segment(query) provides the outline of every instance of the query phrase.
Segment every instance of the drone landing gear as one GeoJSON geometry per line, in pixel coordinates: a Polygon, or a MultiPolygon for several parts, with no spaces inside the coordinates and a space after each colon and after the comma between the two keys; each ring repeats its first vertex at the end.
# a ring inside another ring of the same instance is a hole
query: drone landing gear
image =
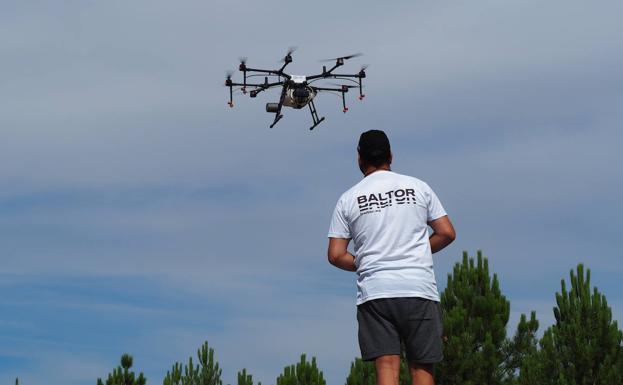
{"type": "Polygon", "coordinates": [[[325,117],[319,118],[313,101],[312,99],[308,104],[312,117],[314,125],[309,128],[309,130],[312,130],[323,121],[324,121],[325,117]]]}
{"type": "Polygon", "coordinates": [[[266,108],[267,112],[274,112],[275,114],[275,118],[273,122],[270,126],[272,129],[283,116],[281,113],[281,109],[282,109],[287,89],[287,85],[284,84],[282,88],[282,92],[281,93],[279,102],[277,104],[271,103],[267,103],[266,108]]]}
{"type": "Polygon", "coordinates": [[[277,123],[283,116],[282,114],[278,114],[278,116],[277,114],[274,121],[270,126],[270,128],[273,128],[277,123]]]}

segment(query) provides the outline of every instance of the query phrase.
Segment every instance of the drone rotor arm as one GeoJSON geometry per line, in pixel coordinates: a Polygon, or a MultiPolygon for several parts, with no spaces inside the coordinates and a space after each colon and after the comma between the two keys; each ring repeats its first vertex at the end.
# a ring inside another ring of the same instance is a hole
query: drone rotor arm
{"type": "Polygon", "coordinates": [[[323,74],[318,74],[316,75],[306,76],[306,80],[309,82],[311,80],[321,79],[327,77],[323,74]]]}
{"type": "Polygon", "coordinates": [[[308,81],[309,79],[328,78],[334,76],[332,73],[335,69],[343,65],[343,62],[342,64],[336,63],[333,67],[328,70],[325,69],[327,68],[323,66],[323,72],[320,74],[309,76],[307,76],[308,81]]]}
{"type": "Polygon", "coordinates": [[[354,79],[363,77],[359,74],[334,74],[329,71],[326,71],[326,72],[319,74],[308,76],[305,78],[308,80],[323,79],[321,78],[329,79],[352,78],[354,79]]]}
{"type": "Polygon", "coordinates": [[[283,71],[285,68],[291,61],[285,61],[281,68],[277,71],[280,73],[283,73],[283,71]]]}
{"type": "Polygon", "coordinates": [[[257,84],[245,83],[247,84],[239,83],[233,83],[232,81],[231,86],[234,87],[245,87],[243,86],[249,87],[253,87],[265,89],[285,84],[283,83],[285,82],[281,81],[280,82],[268,83],[261,83],[257,84]]]}
{"type": "Polygon", "coordinates": [[[344,92],[348,92],[348,91],[341,88],[337,88],[321,87],[317,87],[313,86],[312,89],[316,91],[329,91],[344,92]]]}
{"type": "Polygon", "coordinates": [[[329,79],[346,81],[354,84],[353,86],[349,85],[349,87],[353,87],[354,85],[358,86],[359,82],[351,78],[330,77],[329,77],[325,78],[319,78],[313,79],[313,80],[308,82],[308,84],[314,83],[318,81],[327,80],[329,79]]]}
{"type": "Polygon", "coordinates": [[[331,78],[340,78],[338,77],[347,78],[358,78],[362,77],[358,74],[333,74],[333,73],[326,77],[331,78]]]}
{"type": "Polygon", "coordinates": [[[265,83],[260,85],[259,84],[257,89],[251,91],[251,97],[253,97],[257,96],[257,94],[261,92],[277,86],[281,86],[285,83],[283,82],[275,82],[273,83],[265,83]]]}
{"type": "MultiPolygon", "coordinates": [[[[245,87],[243,86],[252,87],[258,87],[264,85],[262,84],[241,83],[233,83],[232,81],[231,86],[234,87],[245,87]]],[[[227,86],[229,86],[228,84],[227,86]]]]}
{"type": "Polygon", "coordinates": [[[319,87],[311,87],[316,91],[338,92],[342,93],[341,94],[343,105],[343,111],[345,114],[348,110],[348,107],[346,106],[345,97],[345,93],[347,93],[349,88],[353,88],[350,86],[344,85],[339,88],[319,87]]]}
{"type": "Polygon", "coordinates": [[[270,70],[260,69],[246,68],[246,72],[255,72],[263,74],[267,74],[272,75],[285,77],[285,78],[290,80],[291,76],[285,73],[284,73],[280,70],[270,70]]]}
{"type": "Polygon", "coordinates": [[[362,99],[366,96],[363,93],[362,79],[365,77],[365,71],[364,73],[363,70],[358,74],[331,74],[331,78],[342,78],[342,80],[357,79],[356,81],[352,80],[357,83],[359,88],[359,100],[364,100],[362,99]]]}

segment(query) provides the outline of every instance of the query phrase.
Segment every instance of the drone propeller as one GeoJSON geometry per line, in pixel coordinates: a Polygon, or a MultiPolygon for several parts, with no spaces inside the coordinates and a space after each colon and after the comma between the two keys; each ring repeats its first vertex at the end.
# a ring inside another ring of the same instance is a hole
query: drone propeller
{"type": "Polygon", "coordinates": [[[357,53],[349,55],[346,56],[328,59],[324,59],[320,61],[322,62],[326,62],[340,60],[347,60],[356,57],[362,56],[364,54],[360,53],[357,53]]]}
{"type": "Polygon", "coordinates": [[[368,65],[363,65],[360,70],[358,74],[358,78],[359,77],[361,81],[361,79],[366,77],[366,75],[365,70],[370,66],[368,65]]]}
{"type": "Polygon", "coordinates": [[[248,58],[246,57],[239,57],[240,64],[239,66],[239,70],[244,72],[245,70],[246,72],[246,63],[248,58]]]}
{"type": "Polygon", "coordinates": [[[226,73],[226,77],[225,86],[230,87],[232,85],[232,81],[231,78],[233,74],[233,71],[229,70],[226,73]]]}
{"type": "Polygon", "coordinates": [[[284,58],[279,61],[282,63],[288,63],[292,61],[292,57],[291,54],[295,52],[298,48],[297,46],[292,46],[288,48],[288,51],[284,58]]]}
{"type": "Polygon", "coordinates": [[[233,84],[231,78],[232,74],[233,76],[233,71],[227,71],[226,73],[226,77],[225,86],[230,88],[229,89],[230,97],[228,103],[227,103],[231,109],[234,105],[233,102],[233,84]]]}

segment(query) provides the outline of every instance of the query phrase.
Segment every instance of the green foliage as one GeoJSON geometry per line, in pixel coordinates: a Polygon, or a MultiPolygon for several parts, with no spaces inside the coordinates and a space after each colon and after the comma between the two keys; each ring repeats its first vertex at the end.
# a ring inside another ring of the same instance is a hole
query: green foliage
{"type": "MultiPolygon", "coordinates": [[[[488,262],[479,250],[476,261],[464,252],[462,262],[455,265],[453,273],[448,275],[448,285],[441,297],[441,305],[444,312],[444,361],[436,366],[436,382],[442,385],[478,385],[515,384],[518,371],[525,356],[536,351],[536,332],[539,324],[533,311],[529,320],[522,314],[515,336],[510,340],[506,338],[506,328],[510,312],[510,302],[501,293],[497,275],[490,276],[488,262]]],[[[375,385],[375,373],[374,364],[355,359],[345,385],[375,385]]],[[[403,349],[400,368],[400,385],[411,385],[411,380],[403,349]]]]}
{"type": "Polygon", "coordinates": [[[376,385],[376,375],[375,366],[374,362],[370,361],[364,361],[360,358],[356,358],[354,362],[351,362],[350,372],[346,380],[346,385],[376,385]]]}
{"type": "Polygon", "coordinates": [[[323,377],[323,372],[318,369],[316,362],[316,358],[312,357],[311,363],[306,361],[306,355],[302,353],[300,362],[295,365],[288,366],[284,368],[284,372],[277,378],[277,385],[326,385],[326,381],[323,377]]]}
{"type": "MultiPolygon", "coordinates": [[[[238,372],[237,377],[237,385],[253,385],[252,375],[248,374],[244,368],[241,372],[238,372]]],[[[261,385],[261,382],[259,382],[258,385],[261,385]]]]}
{"type": "MultiPolygon", "coordinates": [[[[553,308],[556,324],[547,329],[537,345],[536,333],[539,325],[534,311],[529,318],[522,314],[514,338],[506,338],[506,325],[509,319],[510,303],[501,293],[497,275],[490,276],[488,262],[479,250],[476,261],[464,252],[462,263],[457,263],[448,278],[447,289],[441,294],[441,305],[444,312],[444,360],[436,366],[436,384],[441,385],[598,385],[623,384],[623,332],[619,329],[605,298],[596,288],[590,288],[590,269],[585,274],[583,265],[578,265],[576,273],[570,272],[571,288],[568,292],[566,281],[561,280],[561,292],[556,294],[557,306],[553,308]]],[[[163,385],[222,385],[220,364],[214,359],[214,350],[205,342],[197,352],[198,365],[189,357],[187,364],[175,363],[164,379],[163,385]]],[[[310,362],[306,362],[306,355],[302,354],[299,363],[284,368],[284,372],[278,377],[276,385],[327,385],[322,372],[318,369],[315,356],[310,362]]],[[[98,378],[97,385],[146,385],[146,380],[142,372],[136,377],[132,369],[133,358],[125,353],[121,358],[121,365],[111,372],[105,382],[98,378]]],[[[376,385],[374,362],[365,362],[358,358],[353,362],[345,385],[376,385]]],[[[412,385],[403,349],[400,366],[400,385],[412,385]]],[[[238,373],[237,385],[253,385],[252,376],[244,369],[238,373]]],[[[19,379],[15,378],[15,385],[19,385],[19,379]]]]}
{"type": "MultiPolygon", "coordinates": [[[[187,364],[183,366],[180,362],[175,363],[170,371],[168,371],[163,381],[163,385],[222,385],[221,374],[221,370],[218,363],[214,359],[214,350],[210,348],[207,341],[197,350],[197,357],[200,364],[194,365],[190,356],[187,364]]],[[[244,385],[253,385],[247,384],[244,385]]]]}
{"type": "Polygon", "coordinates": [[[571,290],[568,291],[565,281],[561,280],[561,293],[556,294],[557,306],[553,309],[556,320],[555,324],[546,330],[540,342],[540,349],[527,356],[521,368],[520,384],[567,385],[607,385],[623,383],[623,352],[621,344],[623,335],[616,322],[612,320],[612,314],[605,297],[595,287],[591,294],[590,281],[590,269],[584,275],[584,267],[581,263],[577,268],[577,275],[570,271],[571,290]]]}
{"type": "Polygon", "coordinates": [[[478,250],[476,262],[464,251],[462,264],[455,264],[453,273],[448,275],[447,287],[441,296],[441,305],[444,312],[444,361],[437,365],[436,375],[437,383],[444,385],[494,385],[503,383],[504,375],[503,365],[506,354],[505,347],[509,347],[506,340],[506,325],[509,319],[510,303],[501,293],[497,276],[494,274],[492,280],[489,273],[488,261],[478,250]]]}
{"type": "Polygon", "coordinates": [[[401,347],[401,355],[399,375],[399,385],[411,385],[412,383],[409,370],[409,366],[406,357],[406,355],[404,347],[401,347]]]}
{"type": "Polygon", "coordinates": [[[177,361],[169,372],[168,370],[163,382],[164,385],[186,385],[186,382],[182,382],[182,375],[183,371],[182,364],[177,361]]]}
{"type": "Polygon", "coordinates": [[[529,356],[537,351],[537,340],[536,333],[539,327],[539,323],[536,318],[536,314],[533,310],[529,321],[523,313],[518,324],[516,333],[512,340],[507,340],[504,344],[503,351],[505,356],[502,367],[504,383],[508,385],[518,384],[517,375],[522,364],[527,356],[529,356]]]}
{"type": "Polygon", "coordinates": [[[138,377],[136,377],[134,372],[129,370],[131,369],[133,362],[133,357],[126,353],[122,355],[121,360],[121,365],[115,369],[109,374],[105,384],[100,377],[97,379],[97,385],[145,385],[146,379],[141,371],[138,377]]]}
{"type": "MultiPolygon", "coordinates": [[[[360,358],[356,358],[354,362],[351,362],[351,366],[349,374],[346,381],[346,385],[376,385],[376,370],[374,361],[364,361],[360,358]]],[[[412,384],[409,371],[409,367],[406,359],[404,347],[401,352],[399,378],[399,385],[410,385],[412,384]]]]}
{"type": "MultiPolygon", "coordinates": [[[[376,370],[374,361],[364,361],[360,358],[356,358],[354,362],[351,362],[350,371],[346,381],[346,385],[376,385],[376,370]]],[[[411,381],[410,377],[408,364],[403,350],[401,354],[399,381],[399,385],[411,385],[411,381]]]]}

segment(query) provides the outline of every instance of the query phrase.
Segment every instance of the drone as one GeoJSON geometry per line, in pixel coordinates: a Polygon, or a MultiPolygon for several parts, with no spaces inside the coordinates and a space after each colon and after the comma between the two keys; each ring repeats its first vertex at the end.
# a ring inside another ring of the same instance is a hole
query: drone
{"type": "Polygon", "coordinates": [[[359,88],[359,101],[364,99],[362,84],[362,79],[366,77],[366,66],[362,66],[359,72],[355,74],[339,74],[333,72],[339,67],[343,66],[346,60],[363,55],[359,53],[331,59],[324,60],[336,62],[330,69],[323,65],[322,73],[310,76],[292,75],[284,72],[286,66],[293,61],[292,54],[295,49],[291,48],[283,59],[281,68],[274,70],[260,69],[247,67],[245,58],[240,59],[239,71],[243,72],[243,83],[234,83],[231,78],[233,72],[228,72],[226,77],[225,86],[229,87],[229,107],[234,108],[233,98],[234,90],[240,90],[243,94],[247,94],[247,88],[251,88],[248,92],[251,98],[255,98],[260,93],[275,87],[282,87],[278,103],[266,103],[266,112],[275,114],[274,120],[270,127],[272,129],[283,116],[282,111],[283,106],[295,109],[301,109],[308,105],[312,117],[313,125],[308,129],[312,130],[323,121],[326,117],[319,117],[313,100],[319,92],[326,92],[341,93],[344,114],[348,111],[345,95],[351,88],[359,88]],[[319,80],[336,79],[344,82],[348,82],[352,84],[330,84],[335,87],[318,87],[311,84],[319,80]],[[264,83],[249,83],[248,78],[264,76],[264,83]],[[274,81],[270,82],[269,77],[274,81]]]}

